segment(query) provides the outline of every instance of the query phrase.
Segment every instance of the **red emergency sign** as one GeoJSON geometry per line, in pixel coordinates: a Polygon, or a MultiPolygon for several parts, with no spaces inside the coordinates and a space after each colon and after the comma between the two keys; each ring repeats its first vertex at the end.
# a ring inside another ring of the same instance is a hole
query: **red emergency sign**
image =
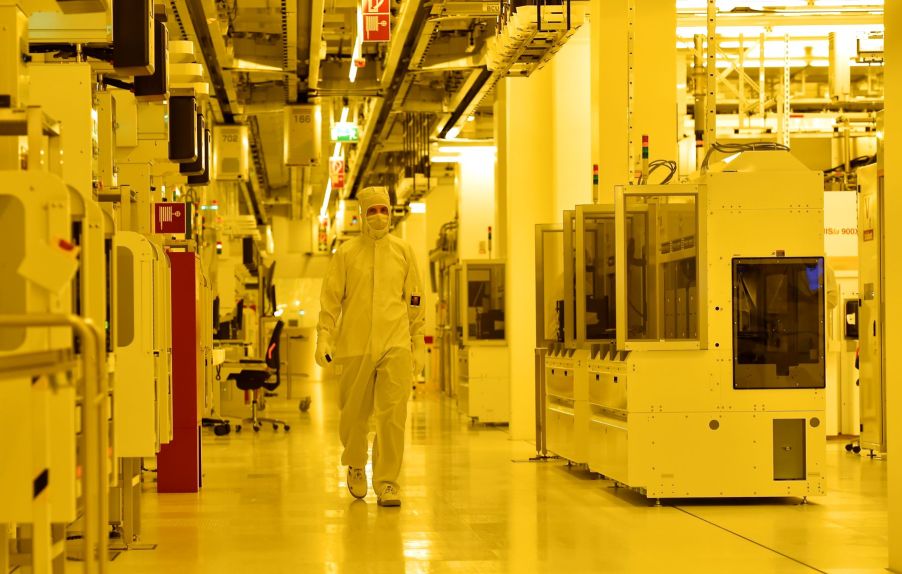
{"type": "Polygon", "coordinates": [[[391,34],[390,25],[390,14],[364,14],[363,19],[364,24],[363,37],[363,42],[386,42],[390,41],[391,34]]]}
{"type": "Polygon", "coordinates": [[[176,202],[154,203],[154,233],[163,234],[185,234],[187,230],[188,209],[186,203],[176,202]]]}
{"type": "Polygon", "coordinates": [[[333,189],[343,189],[345,184],[345,169],[344,160],[339,158],[331,158],[329,161],[330,176],[333,189]]]}
{"type": "Polygon", "coordinates": [[[362,8],[363,42],[389,42],[391,34],[390,7],[389,0],[362,0],[362,8]]]}

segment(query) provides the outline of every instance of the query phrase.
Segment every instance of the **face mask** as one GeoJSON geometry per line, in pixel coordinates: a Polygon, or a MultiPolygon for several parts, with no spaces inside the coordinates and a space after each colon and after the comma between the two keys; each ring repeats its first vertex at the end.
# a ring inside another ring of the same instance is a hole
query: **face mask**
{"type": "Polygon", "coordinates": [[[389,216],[381,214],[366,215],[367,224],[369,235],[375,239],[380,239],[388,233],[389,223],[389,216]]]}

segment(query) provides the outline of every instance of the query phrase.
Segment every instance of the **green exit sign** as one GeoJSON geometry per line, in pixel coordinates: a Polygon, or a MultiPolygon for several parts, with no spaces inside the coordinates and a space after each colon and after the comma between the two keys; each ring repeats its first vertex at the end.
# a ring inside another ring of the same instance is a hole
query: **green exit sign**
{"type": "Polygon", "coordinates": [[[357,142],[359,139],[359,129],[357,124],[349,122],[337,122],[331,129],[331,137],[332,141],[341,142],[357,142]]]}

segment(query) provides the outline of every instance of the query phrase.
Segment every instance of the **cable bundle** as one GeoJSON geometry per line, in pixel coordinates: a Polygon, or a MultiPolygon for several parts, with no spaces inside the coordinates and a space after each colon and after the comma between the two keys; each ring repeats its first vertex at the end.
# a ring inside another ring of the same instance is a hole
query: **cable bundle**
{"type": "Polygon", "coordinates": [[[767,141],[754,141],[756,142],[738,143],[720,143],[716,142],[708,149],[701,166],[701,173],[707,172],[710,158],[715,151],[728,155],[749,151],[790,151],[789,147],[779,143],[767,141]]]}
{"type": "Polygon", "coordinates": [[[661,167],[666,167],[669,171],[668,175],[659,184],[667,184],[672,180],[676,173],[677,169],[676,161],[659,159],[653,161],[648,164],[648,173],[640,177],[639,184],[643,185],[647,183],[650,176],[655,170],[661,167]]]}
{"type": "MultiPolygon", "coordinates": [[[[858,168],[878,162],[876,155],[871,156],[865,155],[863,156],[859,156],[850,160],[850,171],[854,171],[858,168]]],[[[845,168],[845,164],[841,164],[824,171],[825,174],[828,174],[838,172],[844,172],[845,168]]]]}

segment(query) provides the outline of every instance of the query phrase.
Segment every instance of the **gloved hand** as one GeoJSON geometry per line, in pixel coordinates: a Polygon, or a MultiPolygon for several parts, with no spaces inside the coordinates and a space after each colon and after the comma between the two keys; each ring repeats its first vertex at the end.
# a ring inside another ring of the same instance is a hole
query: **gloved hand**
{"type": "Polygon", "coordinates": [[[426,347],[424,339],[421,335],[420,337],[413,338],[412,345],[413,373],[415,377],[421,374],[425,368],[426,360],[426,347]]]}
{"type": "Polygon", "coordinates": [[[334,358],[330,338],[324,335],[318,335],[315,353],[315,361],[320,367],[325,368],[331,363],[334,358]]]}

